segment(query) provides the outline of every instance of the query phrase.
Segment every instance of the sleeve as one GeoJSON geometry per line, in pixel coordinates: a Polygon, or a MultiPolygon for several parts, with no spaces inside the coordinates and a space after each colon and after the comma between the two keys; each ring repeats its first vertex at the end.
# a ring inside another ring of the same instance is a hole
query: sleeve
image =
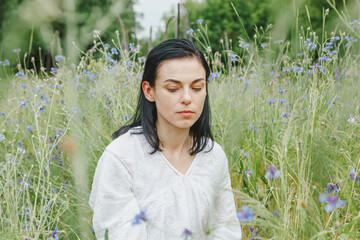
{"type": "Polygon", "coordinates": [[[93,211],[93,227],[97,239],[105,239],[105,231],[108,230],[108,239],[115,240],[119,239],[139,240],[147,239],[146,227],[142,221],[140,224],[132,224],[136,215],[140,214],[140,210],[131,188],[131,175],[118,157],[106,149],[99,161],[95,171],[89,203],[93,211]]]}
{"type": "Polygon", "coordinates": [[[208,238],[212,240],[227,239],[238,240],[242,238],[242,234],[240,225],[239,221],[237,217],[235,204],[233,192],[232,192],[230,176],[228,166],[228,161],[224,152],[222,151],[221,157],[222,163],[219,180],[218,181],[218,191],[215,198],[215,211],[214,215],[213,224],[214,228],[210,232],[210,238],[208,238]]]}

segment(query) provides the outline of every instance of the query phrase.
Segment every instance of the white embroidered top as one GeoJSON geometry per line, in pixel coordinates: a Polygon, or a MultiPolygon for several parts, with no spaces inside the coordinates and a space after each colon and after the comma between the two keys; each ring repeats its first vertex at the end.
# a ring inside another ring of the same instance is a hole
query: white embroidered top
{"type": "Polygon", "coordinates": [[[150,145],[142,134],[130,134],[136,129],[132,129],[125,134],[117,138],[107,146],[96,167],[89,204],[93,210],[93,226],[97,239],[105,239],[105,232],[107,228],[109,240],[121,239],[134,240],[152,240],[201,239],[213,240],[217,239],[234,240],[241,239],[241,229],[237,217],[228,168],[228,162],[225,154],[219,144],[215,143],[213,148],[209,153],[210,142],[204,151],[197,153],[185,175],[181,173],[170,164],[160,151],[150,155],[152,149],[150,145]],[[135,221],[135,216],[139,215],[141,211],[145,212],[141,221],[135,221]]]}

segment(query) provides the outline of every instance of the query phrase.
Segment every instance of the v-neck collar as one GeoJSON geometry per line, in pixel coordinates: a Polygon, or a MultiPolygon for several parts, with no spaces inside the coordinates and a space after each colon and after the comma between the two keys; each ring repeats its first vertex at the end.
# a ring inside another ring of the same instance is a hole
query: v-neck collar
{"type": "Polygon", "coordinates": [[[192,161],[191,165],[190,165],[185,174],[182,173],[173,166],[166,158],[162,153],[160,150],[159,153],[161,157],[172,170],[177,174],[184,177],[184,176],[188,176],[190,173],[194,165],[196,160],[198,157],[199,153],[197,153],[192,161]]]}

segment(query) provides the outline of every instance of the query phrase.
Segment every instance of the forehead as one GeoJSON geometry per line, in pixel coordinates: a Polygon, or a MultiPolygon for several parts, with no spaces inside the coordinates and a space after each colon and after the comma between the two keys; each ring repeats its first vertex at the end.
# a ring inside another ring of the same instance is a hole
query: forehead
{"type": "Polygon", "coordinates": [[[157,74],[156,79],[162,81],[162,82],[168,79],[173,79],[181,81],[190,80],[194,80],[200,78],[206,78],[206,72],[204,67],[201,61],[196,57],[186,57],[184,58],[170,59],[162,61],[159,66],[157,70],[157,74]]]}

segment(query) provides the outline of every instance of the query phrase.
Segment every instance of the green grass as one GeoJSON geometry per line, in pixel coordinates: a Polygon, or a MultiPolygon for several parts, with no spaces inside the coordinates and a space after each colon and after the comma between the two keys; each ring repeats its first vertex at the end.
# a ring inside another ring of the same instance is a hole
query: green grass
{"type": "MultiPolygon", "coordinates": [[[[249,47],[238,52],[227,49],[220,53],[207,52],[208,59],[215,66],[214,71],[223,73],[208,82],[212,114],[212,129],[216,140],[224,149],[228,157],[237,209],[247,204],[254,212],[254,220],[242,224],[244,239],[251,239],[250,227],[256,229],[258,239],[360,239],[360,205],[359,194],[360,184],[349,177],[351,169],[360,176],[360,73],[359,44],[355,43],[345,48],[345,34],[340,35],[340,40],[334,41],[333,49],[323,51],[327,43],[319,43],[316,37],[304,31],[298,41],[277,43],[269,37],[263,36],[271,45],[262,49],[259,42],[250,43],[249,47]],[[339,183],[340,191],[335,195],[346,202],[345,206],[329,213],[325,211],[326,204],[317,200],[328,182],[339,183]],[[269,166],[275,166],[282,172],[277,180],[264,178],[269,166]],[[309,36],[317,45],[315,51],[307,47],[303,41],[309,36]],[[237,55],[236,61],[231,61],[232,55],[221,63],[218,56],[229,53],[237,55]],[[335,50],[339,52],[331,56],[331,62],[317,59],[316,55],[330,57],[329,53],[335,50]],[[317,63],[324,68],[311,69],[317,63]],[[244,172],[252,170],[252,174],[247,177],[244,172]],[[352,122],[348,120],[350,114],[354,117],[352,122]]],[[[135,53],[128,53],[117,47],[120,54],[116,63],[108,63],[106,53],[111,51],[99,42],[95,45],[98,55],[84,54],[81,63],[72,67],[65,60],[58,63],[58,72],[48,74],[44,71],[37,74],[25,69],[25,77],[16,77],[4,66],[1,74],[8,83],[2,92],[0,124],[0,132],[4,138],[0,143],[0,239],[49,239],[57,227],[59,239],[95,239],[91,229],[91,213],[88,203],[88,196],[95,167],[102,152],[111,139],[111,133],[126,122],[135,109],[143,64],[135,53]]],[[[206,39],[205,29],[201,28],[193,37],[205,50],[207,46],[201,35],[206,39]]]]}

